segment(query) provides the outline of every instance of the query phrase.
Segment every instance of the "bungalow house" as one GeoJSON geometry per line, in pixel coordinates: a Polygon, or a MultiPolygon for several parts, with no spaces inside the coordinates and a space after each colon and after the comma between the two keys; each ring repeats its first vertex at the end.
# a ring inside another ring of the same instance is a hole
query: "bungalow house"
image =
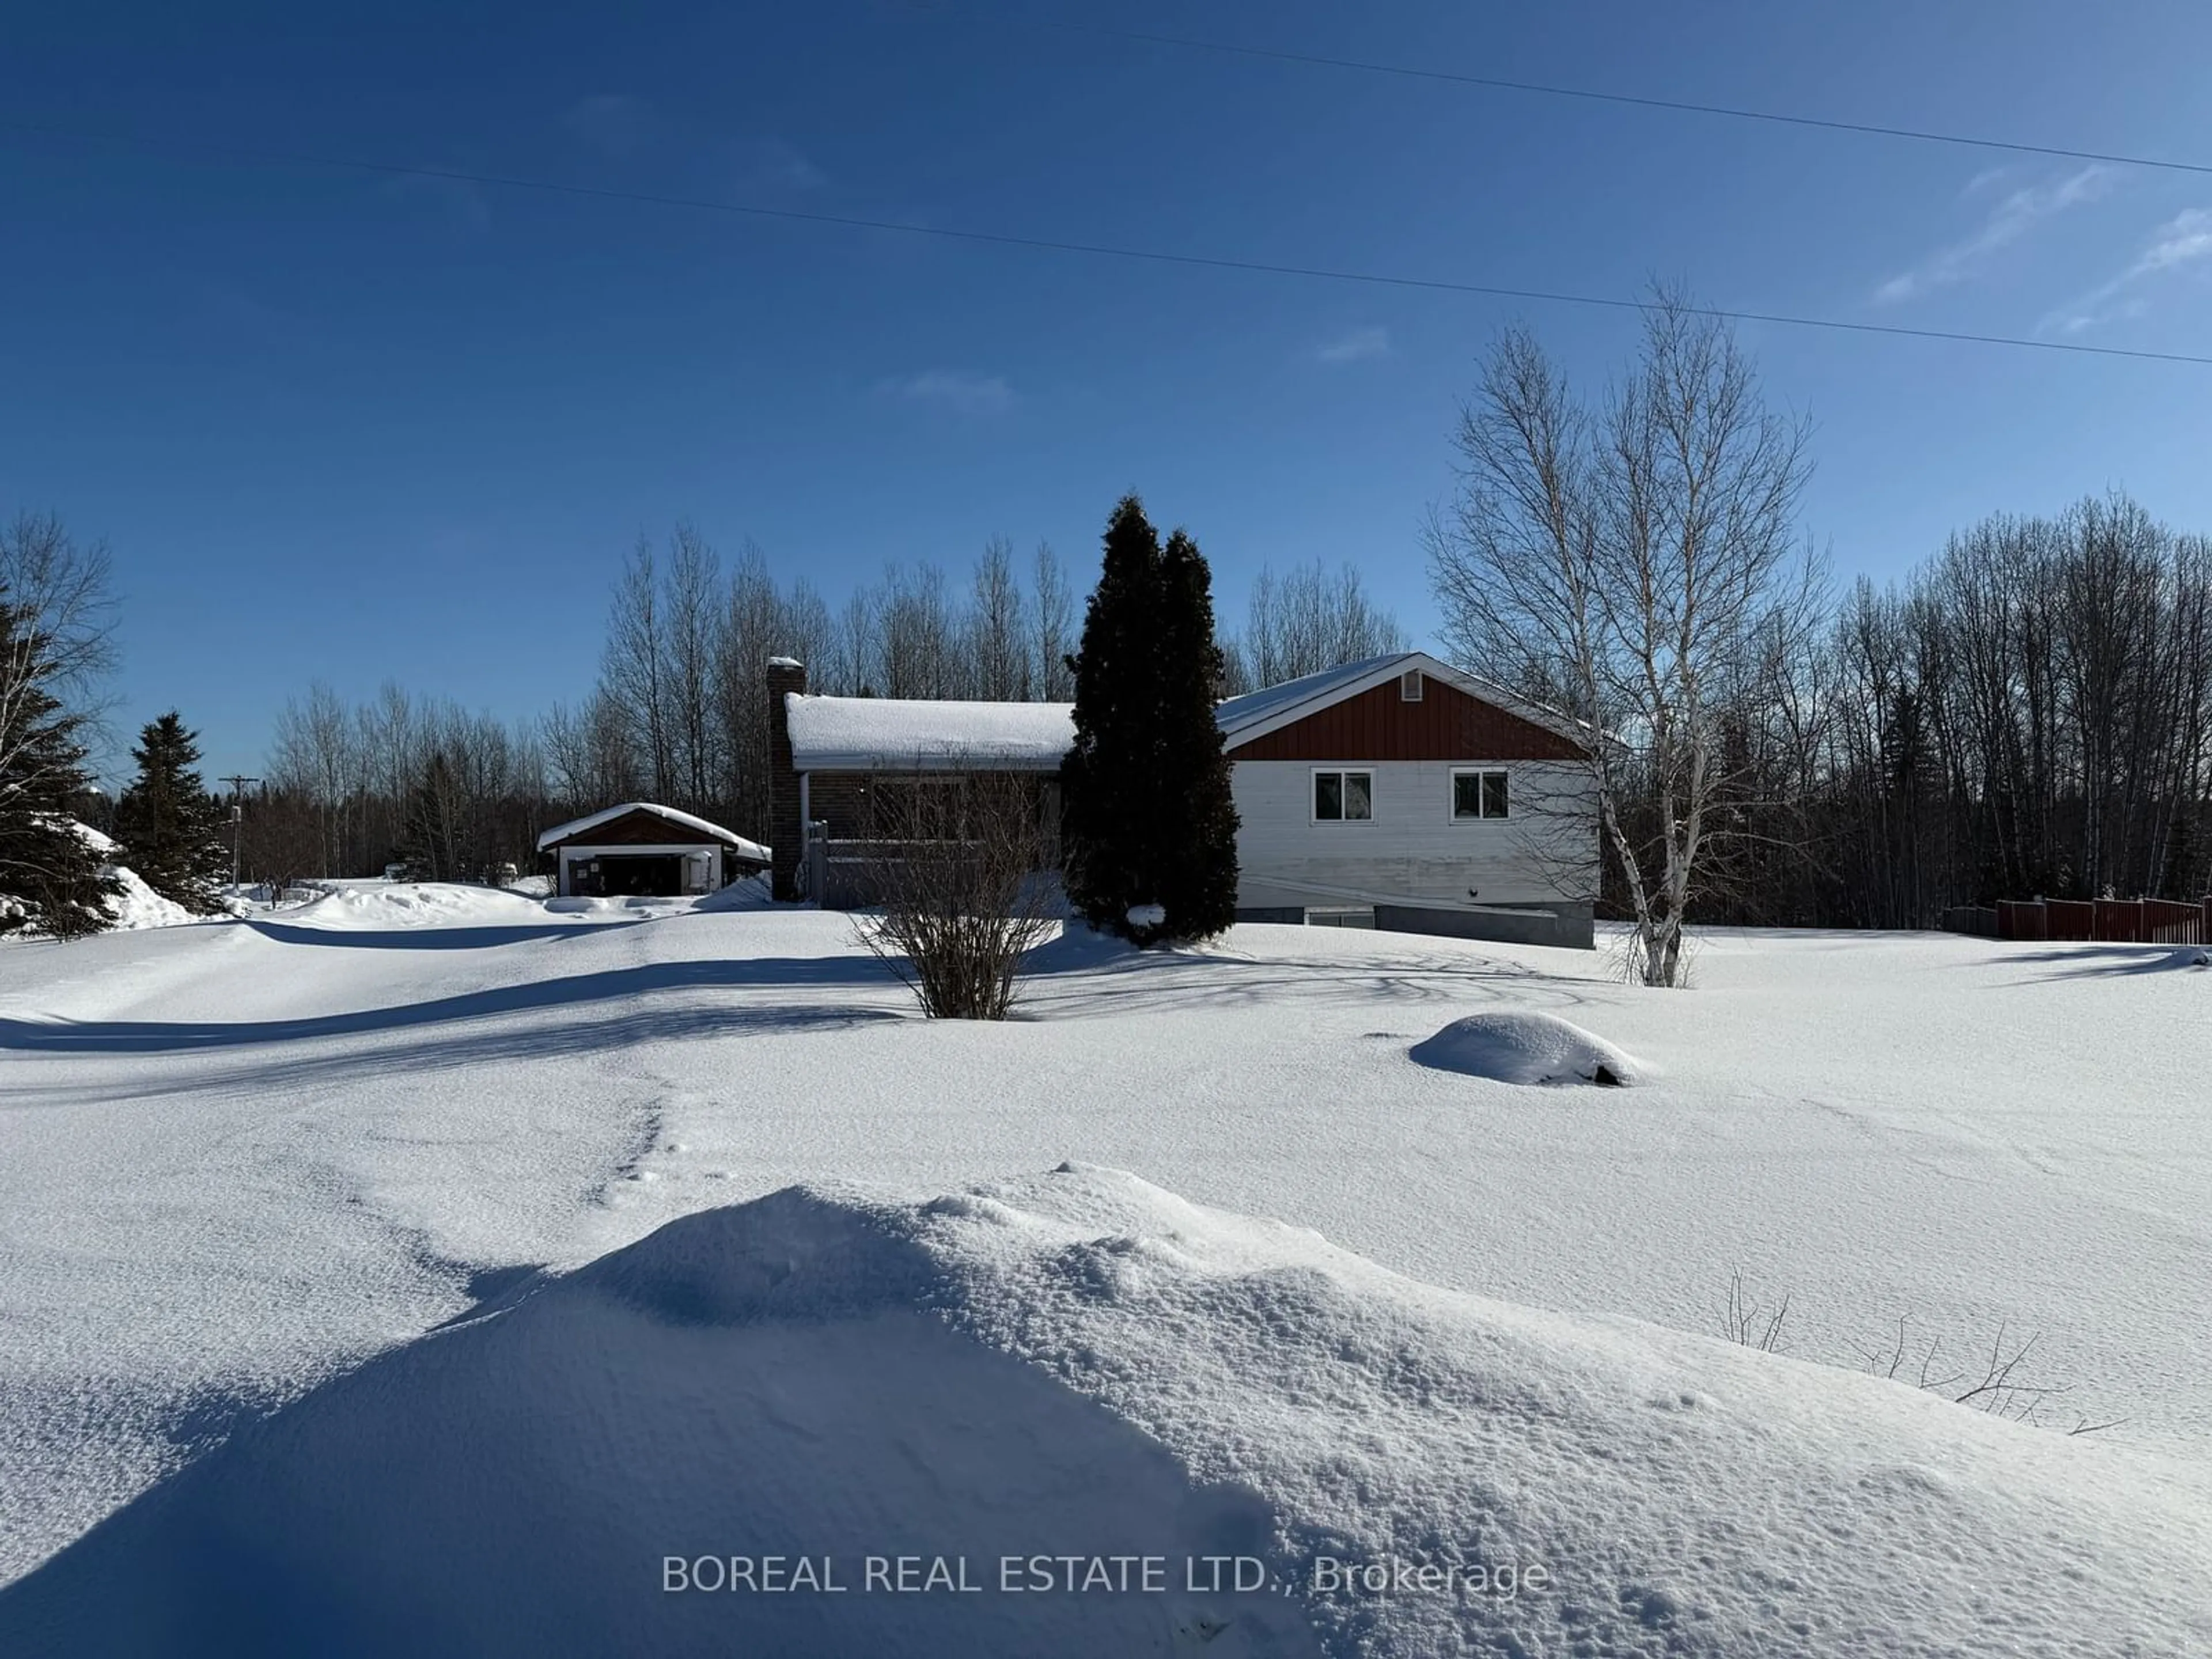
{"type": "Polygon", "coordinates": [[[707,820],[653,802],[628,802],[550,828],[537,841],[541,860],[553,864],[556,891],[560,896],[674,896],[709,894],[744,875],[757,874],[770,866],[770,850],[707,820]]]}
{"type": "MultiPolygon", "coordinates": [[[[1589,947],[1599,871],[1598,821],[1578,726],[1417,651],[1358,661],[1225,701],[1218,707],[1239,813],[1239,921],[1369,925],[1387,929],[1589,947]]],[[[781,659],[769,665],[775,890],[795,897],[808,825],[829,843],[864,838],[871,795],[890,779],[946,769],[1033,773],[1048,802],[1073,736],[1071,705],[808,696],[803,665],[781,659]]]]}

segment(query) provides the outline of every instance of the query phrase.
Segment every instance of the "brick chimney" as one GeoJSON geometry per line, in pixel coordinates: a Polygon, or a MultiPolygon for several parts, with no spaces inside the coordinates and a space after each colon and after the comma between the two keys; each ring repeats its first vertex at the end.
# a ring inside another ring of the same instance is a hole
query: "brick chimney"
{"type": "Polygon", "coordinates": [[[789,657],[770,658],[765,668],[770,742],[769,793],[772,893],[777,901],[796,900],[796,872],[805,848],[799,783],[788,730],[787,694],[805,695],[807,682],[805,665],[789,657]]]}

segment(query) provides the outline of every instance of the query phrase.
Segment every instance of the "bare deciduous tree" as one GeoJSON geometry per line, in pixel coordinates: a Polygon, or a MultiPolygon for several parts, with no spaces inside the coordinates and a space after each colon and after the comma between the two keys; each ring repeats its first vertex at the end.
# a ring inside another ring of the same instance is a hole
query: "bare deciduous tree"
{"type": "Polygon", "coordinates": [[[72,742],[90,742],[99,731],[100,681],[113,665],[112,630],[117,610],[110,590],[111,559],[104,543],[78,543],[53,514],[23,514],[0,528],[0,601],[10,612],[7,649],[0,652],[0,775],[13,780],[10,790],[36,792],[29,771],[34,750],[57,761],[63,751],[40,740],[45,724],[27,717],[34,697],[42,691],[69,704],[64,723],[72,742]]]}
{"type": "Polygon", "coordinates": [[[601,683],[631,727],[632,739],[654,794],[664,799],[675,794],[675,723],[672,708],[670,652],[654,552],[650,540],[641,536],[624,566],[615,592],[605,649],[601,683]]]}
{"type": "Polygon", "coordinates": [[[1067,702],[1073,697],[1073,677],[1067,662],[1075,643],[1073,595],[1064,565],[1049,544],[1040,544],[1034,558],[1032,617],[1036,651],[1032,678],[1035,696],[1044,702],[1067,702]]]}
{"type": "Polygon", "coordinates": [[[1252,585],[1245,633],[1234,645],[1234,676],[1248,689],[1260,689],[1347,663],[1405,650],[1407,638],[1394,616],[1372,603],[1358,568],[1347,561],[1333,576],[1318,558],[1280,575],[1264,565],[1252,585]]]}
{"type": "Polygon", "coordinates": [[[963,689],[944,572],[933,563],[923,562],[913,565],[892,564],[885,569],[878,641],[879,653],[873,677],[878,694],[888,697],[930,699],[953,696],[963,689]]]}
{"type": "Polygon", "coordinates": [[[1766,635],[1797,637],[1820,598],[1798,550],[1796,508],[1808,471],[1805,426],[1768,410],[1751,365],[1724,324],[1663,293],[1650,308],[1641,358],[1599,408],[1582,404],[1527,331],[1509,331],[1492,353],[1456,434],[1462,484],[1451,507],[1432,518],[1427,544],[1450,648],[1468,667],[1557,702],[1614,739],[1589,743],[1588,767],[1606,846],[1618,866],[1634,921],[1638,971],[1652,986],[1680,983],[1684,921],[1717,849],[1741,829],[1717,810],[1744,775],[1730,738],[1741,687],[1766,635]]]}
{"type": "Polygon", "coordinates": [[[968,628],[969,673],[964,690],[971,696],[994,701],[1027,701],[1032,693],[1023,592],[1013,568],[1012,543],[1003,537],[993,537],[980,555],[973,575],[968,628]]]}
{"type": "Polygon", "coordinates": [[[720,777],[723,743],[718,713],[717,668],[720,653],[722,586],[719,557],[695,527],[680,523],[672,539],[664,603],[673,767],[679,789],[676,803],[694,812],[708,809],[720,777]]]}
{"type": "Polygon", "coordinates": [[[269,765],[269,781],[272,789],[313,804],[319,828],[318,869],[289,873],[344,874],[349,813],[362,781],[363,755],[357,723],[331,686],[319,679],[312,683],[306,697],[289,699],[277,718],[269,765]]]}
{"type": "Polygon", "coordinates": [[[105,542],[78,542],[55,514],[24,512],[0,528],[0,586],[24,623],[24,632],[41,637],[50,685],[79,708],[87,708],[98,681],[114,666],[112,633],[118,609],[111,590],[112,558],[105,542]]]}

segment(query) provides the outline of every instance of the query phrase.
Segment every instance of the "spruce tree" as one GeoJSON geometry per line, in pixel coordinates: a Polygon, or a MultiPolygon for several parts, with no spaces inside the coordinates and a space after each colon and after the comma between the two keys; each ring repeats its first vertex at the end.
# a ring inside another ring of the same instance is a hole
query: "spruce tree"
{"type": "Polygon", "coordinates": [[[0,588],[0,935],[29,929],[66,939],[106,929],[114,920],[108,902],[120,891],[99,852],[70,815],[70,804],[91,781],[83,766],[86,751],[78,737],[86,716],[66,710],[51,687],[57,672],[48,642],[26,610],[12,605],[0,588]]]}
{"type": "Polygon", "coordinates": [[[125,863],[155,890],[198,915],[216,910],[216,896],[230,860],[224,842],[225,811],[204,787],[196,765],[200,758],[196,733],[186,730],[173,709],[146,726],[133,755],[139,769],[116,808],[116,833],[125,863]]]}
{"type": "Polygon", "coordinates": [[[1069,665],[1074,675],[1073,743],[1063,766],[1064,827],[1069,849],[1067,887],[1071,902],[1094,927],[1138,937],[1128,915],[1132,908],[1158,902],[1149,890],[1152,788],[1159,682],[1152,634],[1158,617],[1162,550],[1138,497],[1132,493],[1119,502],[1105,532],[1100,577],[1087,605],[1079,651],[1069,665]]]}
{"type": "Polygon", "coordinates": [[[1179,529],[1170,536],[1163,556],[1160,623],[1156,633],[1159,661],[1153,887],[1165,914],[1159,936],[1184,940],[1212,937],[1234,924],[1238,876],[1236,841],[1239,823],[1231,793],[1231,769],[1216,712],[1226,663],[1215,635],[1209,568],[1193,539],[1179,529]]]}
{"type": "Polygon", "coordinates": [[[1209,573],[1194,542],[1178,531],[1164,550],[1133,494],[1119,503],[1107,529],[1100,580],[1089,602],[1079,653],[1070,664],[1075,676],[1075,740],[1063,770],[1070,899],[1092,925],[1146,944],[1207,937],[1234,921],[1237,818],[1229,790],[1230,772],[1214,712],[1224,664],[1213,632],[1209,573]]]}

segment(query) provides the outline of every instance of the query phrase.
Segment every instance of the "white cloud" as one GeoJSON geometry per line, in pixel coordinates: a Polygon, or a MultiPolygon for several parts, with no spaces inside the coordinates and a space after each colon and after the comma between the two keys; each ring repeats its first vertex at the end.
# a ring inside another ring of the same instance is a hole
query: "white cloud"
{"type": "Polygon", "coordinates": [[[1985,266],[1999,252],[2022,240],[2039,224],[2074,207],[2095,201],[2108,193],[2116,174],[2112,167],[2094,163],[2064,177],[2014,190],[1992,207],[1973,234],[1940,250],[1917,265],[1880,285],[1874,296],[1878,303],[1895,304],[1965,280],[1985,266]]]}
{"type": "Polygon", "coordinates": [[[903,403],[932,405],[969,416],[993,414],[1011,408],[1019,398],[1006,379],[936,368],[906,377],[894,377],[877,383],[878,394],[903,403]]]}
{"type": "Polygon", "coordinates": [[[2110,322],[2140,316],[2148,309],[2148,300],[2137,290],[2147,282],[2212,258],[2212,210],[2188,209],[2156,228],[2146,246],[2127,267],[2081,298],[2048,314],[2039,325],[2039,331],[2076,334],[2110,322]]]}
{"type": "Polygon", "coordinates": [[[1342,336],[1319,347],[1314,354],[1316,360],[1324,364],[1341,364],[1389,356],[1392,349],[1388,330],[1381,326],[1356,327],[1342,336]]]}

